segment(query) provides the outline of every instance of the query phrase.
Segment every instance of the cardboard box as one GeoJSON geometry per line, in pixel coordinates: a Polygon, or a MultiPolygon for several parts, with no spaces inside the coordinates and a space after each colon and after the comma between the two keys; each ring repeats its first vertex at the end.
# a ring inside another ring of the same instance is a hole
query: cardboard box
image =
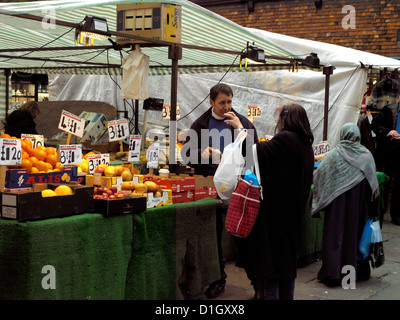
{"type": "Polygon", "coordinates": [[[166,179],[162,179],[156,182],[157,184],[161,186],[165,189],[171,189],[173,193],[174,192],[193,191],[195,190],[195,178],[184,175],[171,175],[170,178],[166,179]]]}
{"type": "Polygon", "coordinates": [[[84,213],[92,212],[94,209],[94,201],[93,197],[94,191],[93,187],[84,186],[76,184],[68,184],[75,193],[71,195],[67,195],[48,197],[42,197],[41,190],[48,188],[53,189],[62,184],[46,183],[38,183],[33,186],[33,191],[29,192],[25,191],[19,192],[6,192],[0,193],[1,211],[1,218],[8,219],[17,220],[18,222],[68,216],[84,213]]]}
{"type": "Polygon", "coordinates": [[[94,211],[101,213],[104,215],[133,214],[142,212],[146,210],[147,201],[146,197],[142,196],[133,197],[129,196],[122,199],[115,199],[111,200],[105,199],[94,199],[94,211]]]}
{"type": "Polygon", "coordinates": [[[214,176],[209,176],[205,177],[200,175],[196,175],[194,176],[195,180],[195,188],[194,201],[203,199],[207,197],[214,197],[216,198],[218,196],[217,191],[214,184],[213,177],[214,176]]]}
{"type": "Polygon", "coordinates": [[[212,197],[217,198],[218,195],[217,192],[216,188],[207,188],[205,189],[195,189],[194,196],[194,201],[200,200],[208,197],[212,197]]]}
{"type": "MultiPolygon", "coordinates": [[[[175,43],[181,43],[182,17],[182,8],[178,5],[162,3],[131,3],[129,4],[121,4],[117,5],[117,31],[132,35],[137,35],[152,39],[163,40],[175,43]]],[[[123,44],[148,43],[149,42],[123,37],[116,37],[116,43],[120,45],[123,44]]]]}
{"type": "Polygon", "coordinates": [[[33,184],[40,183],[62,183],[67,184],[71,182],[76,182],[78,179],[77,166],[66,166],[63,170],[59,171],[50,172],[42,173],[31,173],[24,169],[7,169],[6,174],[5,186],[5,190],[9,191],[27,188],[31,188],[33,184]]]}
{"type": "Polygon", "coordinates": [[[166,205],[168,205],[173,204],[172,195],[172,191],[170,190],[162,190],[162,196],[160,197],[155,198],[153,194],[154,193],[148,193],[146,194],[147,200],[147,208],[160,207],[166,205]]]}
{"type": "Polygon", "coordinates": [[[108,121],[104,114],[100,113],[88,112],[84,111],[78,116],[86,121],[83,135],[80,141],[90,141],[91,144],[98,144],[107,143],[109,139],[108,132],[108,121]]]}
{"type": "Polygon", "coordinates": [[[172,192],[172,200],[174,204],[179,203],[183,203],[190,202],[194,201],[194,190],[192,191],[176,192],[172,192]]]}

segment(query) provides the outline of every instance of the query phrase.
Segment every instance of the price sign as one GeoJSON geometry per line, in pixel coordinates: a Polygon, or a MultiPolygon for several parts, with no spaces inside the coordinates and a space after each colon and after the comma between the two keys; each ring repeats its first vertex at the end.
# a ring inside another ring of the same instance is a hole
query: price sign
{"type": "MultiPolygon", "coordinates": [[[[165,104],[167,105],[163,105],[162,113],[163,119],[170,119],[171,109],[171,108],[170,104],[165,104]]],[[[179,104],[177,104],[176,111],[176,117],[177,119],[180,118],[180,113],[179,104]]]]}
{"type": "Polygon", "coordinates": [[[42,135],[24,134],[21,134],[21,139],[26,139],[31,141],[32,143],[32,147],[33,149],[37,147],[38,146],[44,146],[44,136],[42,135]]]}
{"type": "Polygon", "coordinates": [[[314,156],[319,156],[324,155],[330,151],[330,142],[328,141],[321,141],[319,144],[315,145],[314,150],[314,156]]]}
{"type": "Polygon", "coordinates": [[[82,162],[82,147],[83,146],[75,144],[77,145],[60,145],[59,148],[60,156],[60,160],[61,164],[65,165],[74,164],[81,164],[82,162]]]}
{"type": "Polygon", "coordinates": [[[158,168],[159,152],[159,143],[150,143],[147,154],[147,168],[157,169],[158,168]]]}
{"type": "Polygon", "coordinates": [[[248,109],[247,116],[249,118],[259,118],[261,116],[261,112],[262,106],[260,105],[248,105],[248,109]]]}
{"type": "Polygon", "coordinates": [[[75,135],[79,137],[83,136],[85,124],[85,120],[75,115],[64,110],[62,110],[62,112],[58,128],[62,130],[75,135]]]}
{"type": "Polygon", "coordinates": [[[89,171],[90,174],[93,174],[96,168],[99,164],[105,164],[108,166],[110,162],[110,159],[109,154],[96,154],[92,155],[88,155],[89,171]]]}
{"type": "Polygon", "coordinates": [[[22,153],[21,152],[21,141],[16,139],[0,139],[0,165],[17,165],[21,164],[22,153]]]}
{"type": "Polygon", "coordinates": [[[134,135],[130,136],[129,148],[129,152],[128,161],[139,161],[140,152],[141,142],[142,138],[141,135],[134,135]]]}
{"type": "Polygon", "coordinates": [[[124,139],[128,137],[129,135],[129,127],[128,120],[124,119],[119,119],[117,120],[109,121],[108,124],[109,141],[116,141],[124,139]]]}

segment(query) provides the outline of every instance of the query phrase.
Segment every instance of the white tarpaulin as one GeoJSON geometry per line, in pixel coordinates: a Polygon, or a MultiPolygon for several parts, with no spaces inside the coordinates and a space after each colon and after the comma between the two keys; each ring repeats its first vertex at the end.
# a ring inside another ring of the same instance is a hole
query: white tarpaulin
{"type": "MultiPolygon", "coordinates": [[[[208,92],[211,87],[223,78],[222,82],[231,85],[234,91],[233,106],[239,113],[247,115],[247,105],[262,105],[261,118],[256,118],[254,123],[261,137],[274,134],[276,115],[275,110],[284,104],[297,103],[301,105],[307,110],[316,143],[321,142],[323,135],[323,127],[325,88],[325,75],[320,71],[299,69],[297,73],[286,70],[276,70],[252,72],[237,72],[224,74],[218,73],[180,74],[178,80],[178,101],[181,119],[178,123],[178,131],[187,129],[209,106],[208,92]]],[[[283,48],[307,55],[311,52],[317,53],[321,64],[335,66],[330,82],[328,129],[328,139],[334,145],[338,142],[340,127],[345,123],[357,121],[366,83],[368,69],[361,66],[400,68],[400,62],[393,59],[334,45],[284,36],[260,30],[248,29],[250,31],[283,48]]],[[[49,75],[50,100],[91,100],[108,102],[120,110],[127,110],[133,117],[132,101],[120,99],[118,85],[122,84],[119,76],[112,76],[49,75]]],[[[164,99],[165,104],[170,103],[171,87],[171,76],[149,76],[149,97],[164,99]]],[[[161,112],[149,111],[148,128],[160,127],[164,128],[168,127],[168,120],[163,120],[161,112]]],[[[140,103],[139,124],[143,122],[143,110],[140,103]]]]}

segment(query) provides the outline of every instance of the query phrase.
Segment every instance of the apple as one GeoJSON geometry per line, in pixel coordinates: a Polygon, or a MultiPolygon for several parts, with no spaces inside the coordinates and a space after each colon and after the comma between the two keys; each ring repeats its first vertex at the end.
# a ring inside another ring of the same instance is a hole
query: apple
{"type": "Polygon", "coordinates": [[[102,196],[103,199],[108,199],[109,197],[109,195],[107,193],[103,193],[102,196]]]}
{"type": "Polygon", "coordinates": [[[116,199],[119,199],[124,198],[124,194],[122,193],[118,193],[116,197],[118,198],[116,199]]]}
{"type": "Polygon", "coordinates": [[[122,172],[123,172],[125,167],[121,165],[117,165],[116,167],[115,165],[115,175],[117,176],[121,176],[122,172]]]}
{"type": "Polygon", "coordinates": [[[115,199],[117,198],[113,195],[111,195],[110,194],[109,199],[115,199]]]}
{"type": "Polygon", "coordinates": [[[113,194],[113,193],[110,189],[105,192],[109,195],[108,196],[114,195],[113,194]]]}
{"type": "Polygon", "coordinates": [[[94,199],[102,199],[102,196],[98,194],[96,194],[95,196],[94,194],[94,199]]]}
{"type": "Polygon", "coordinates": [[[96,173],[100,173],[102,176],[104,173],[105,169],[104,167],[99,165],[99,166],[96,167],[94,171],[96,173]]]}
{"type": "Polygon", "coordinates": [[[118,191],[117,187],[113,186],[111,187],[110,188],[110,189],[113,193],[114,194],[118,192],[118,191]]]}
{"type": "Polygon", "coordinates": [[[104,193],[104,189],[100,187],[98,188],[97,189],[97,193],[98,195],[102,195],[104,193]]]}
{"type": "Polygon", "coordinates": [[[133,177],[132,173],[128,170],[124,170],[121,174],[122,180],[125,181],[131,181],[133,177]]]}

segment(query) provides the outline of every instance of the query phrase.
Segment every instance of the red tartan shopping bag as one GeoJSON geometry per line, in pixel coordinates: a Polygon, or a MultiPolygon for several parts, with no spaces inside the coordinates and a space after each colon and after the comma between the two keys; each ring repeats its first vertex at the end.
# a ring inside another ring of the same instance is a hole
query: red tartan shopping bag
{"type": "Polygon", "coordinates": [[[258,215],[260,204],[260,196],[262,200],[262,192],[261,181],[259,171],[256,145],[253,145],[253,156],[255,165],[256,176],[260,186],[253,185],[253,183],[240,179],[235,190],[232,194],[229,205],[225,222],[225,227],[228,232],[235,236],[245,238],[250,234],[258,215]]]}

